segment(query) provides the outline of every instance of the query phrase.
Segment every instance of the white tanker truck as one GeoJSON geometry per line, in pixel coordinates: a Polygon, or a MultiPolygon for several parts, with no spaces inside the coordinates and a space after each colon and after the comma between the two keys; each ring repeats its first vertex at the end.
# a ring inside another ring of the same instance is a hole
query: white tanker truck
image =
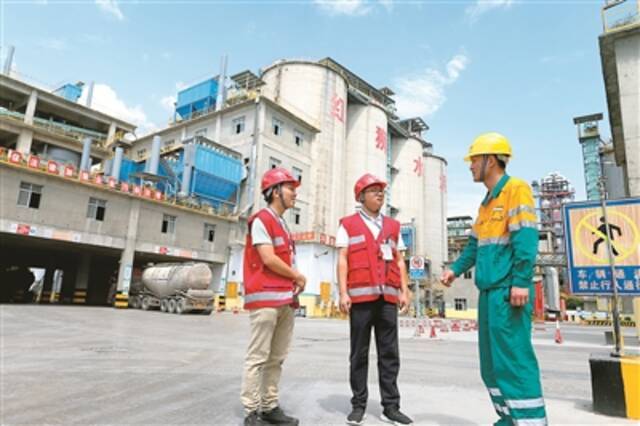
{"type": "Polygon", "coordinates": [[[134,281],[130,290],[129,304],[133,308],[139,308],[144,310],[159,309],[164,312],[181,314],[195,311],[209,315],[212,311],[215,294],[210,288],[212,273],[208,265],[204,263],[162,263],[146,268],[142,274],[141,281],[134,281]]]}

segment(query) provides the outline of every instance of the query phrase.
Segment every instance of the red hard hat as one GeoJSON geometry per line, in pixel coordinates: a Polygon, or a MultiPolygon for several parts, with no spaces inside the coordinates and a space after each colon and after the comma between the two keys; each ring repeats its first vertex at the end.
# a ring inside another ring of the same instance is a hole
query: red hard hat
{"type": "Polygon", "coordinates": [[[387,185],[387,183],[379,178],[371,174],[366,173],[356,181],[354,188],[354,193],[356,201],[359,201],[360,195],[362,191],[371,186],[376,185],[381,185],[384,189],[387,185]]]}
{"type": "Polygon", "coordinates": [[[276,167],[265,172],[262,178],[261,187],[261,192],[264,192],[270,188],[277,185],[284,183],[292,183],[296,188],[301,184],[297,179],[293,177],[289,171],[285,169],[280,167],[276,167]]]}

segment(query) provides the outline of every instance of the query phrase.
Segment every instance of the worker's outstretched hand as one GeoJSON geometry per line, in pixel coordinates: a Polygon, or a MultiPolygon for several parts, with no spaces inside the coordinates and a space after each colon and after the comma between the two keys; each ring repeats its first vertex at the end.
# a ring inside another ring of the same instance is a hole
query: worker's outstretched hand
{"type": "Polygon", "coordinates": [[[510,295],[510,302],[512,306],[519,307],[523,306],[527,304],[529,299],[529,289],[527,288],[512,287],[510,295]]]}
{"type": "Polygon", "coordinates": [[[442,273],[440,280],[443,285],[447,287],[450,287],[453,282],[456,278],[455,274],[449,268],[442,273]]]}
{"type": "Polygon", "coordinates": [[[339,301],[340,305],[340,309],[343,313],[348,314],[350,311],[352,304],[351,300],[348,294],[345,293],[340,295],[340,299],[339,301]]]}

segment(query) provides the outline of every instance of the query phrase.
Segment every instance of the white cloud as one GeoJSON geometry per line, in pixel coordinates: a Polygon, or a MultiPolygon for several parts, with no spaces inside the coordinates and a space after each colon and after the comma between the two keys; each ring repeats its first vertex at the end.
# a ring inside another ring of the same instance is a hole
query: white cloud
{"type": "Polygon", "coordinates": [[[80,36],[80,41],[85,42],[83,43],[100,44],[105,44],[110,42],[110,38],[107,36],[101,36],[103,35],[85,33],[80,36]]]}
{"type": "Polygon", "coordinates": [[[511,6],[514,2],[514,0],[477,0],[474,4],[467,7],[465,11],[468,18],[471,22],[475,22],[480,16],[491,10],[499,8],[507,8],[511,6]]]}
{"type": "Polygon", "coordinates": [[[170,112],[174,112],[175,108],[176,97],[174,96],[164,96],[160,101],[161,104],[163,108],[170,112]]]}
{"type": "Polygon", "coordinates": [[[568,54],[557,55],[553,55],[545,56],[540,59],[540,62],[545,64],[547,63],[558,64],[563,65],[571,63],[584,57],[585,56],[585,52],[581,50],[577,50],[568,54]]]}
{"type": "Polygon", "coordinates": [[[120,21],[124,20],[124,16],[116,0],[95,0],[95,2],[101,10],[107,13],[112,15],[120,21]]]}
{"type": "Polygon", "coordinates": [[[437,111],[443,104],[446,100],[445,91],[446,87],[456,82],[459,77],[461,72],[467,67],[469,60],[464,54],[457,54],[447,63],[445,73],[429,68],[415,75],[401,77],[396,79],[394,83],[396,95],[395,96],[398,113],[401,117],[422,117],[431,115],[437,111]]]}
{"type": "MultiPolygon", "coordinates": [[[[140,105],[132,107],[127,106],[123,100],[119,98],[115,90],[106,84],[94,84],[93,97],[91,107],[104,113],[134,124],[137,126],[136,134],[139,136],[146,134],[158,129],[158,126],[150,121],[140,105]]],[[[88,87],[86,86],[78,102],[85,105],[88,93],[88,87]]]]}
{"type": "Polygon", "coordinates": [[[246,24],[246,28],[245,28],[247,35],[254,35],[256,32],[257,28],[258,28],[256,23],[254,21],[250,21],[246,24]]]}
{"type": "Polygon", "coordinates": [[[393,8],[393,0],[379,0],[380,5],[382,5],[387,11],[391,11],[393,8]]]}
{"type": "MultiPolygon", "coordinates": [[[[331,15],[363,16],[371,12],[374,2],[370,0],[314,0],[313,3],[317,5],[321,10],[331,15]]],[[[388,12],[393,8],[393,0],[377,0],[377,3],[384,7],[388,12]]]]}
{"type": "Polygon", "coordinates": [[[67,42],[61,39],[51,38],[46,39],[42,39],[37,43],[40,47],[51,50],[56,50],[60,51],[65,50],[68,48],[67,42]]]}

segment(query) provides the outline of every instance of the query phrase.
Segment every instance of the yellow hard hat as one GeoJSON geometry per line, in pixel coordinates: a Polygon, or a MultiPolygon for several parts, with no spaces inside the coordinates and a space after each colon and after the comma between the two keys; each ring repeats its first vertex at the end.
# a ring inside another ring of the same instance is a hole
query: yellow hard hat
{"type": "Polygon", "coordinates": [[[465,161],[470,161],[472,157],[479,155],[493,154],[496,155],[504,155],[510,157],[512,156],[512,150],[508,139],[504,135],[494,132],[482,134],[475,139],[469,148],[468,154],[464,158],[465,161]]]}

